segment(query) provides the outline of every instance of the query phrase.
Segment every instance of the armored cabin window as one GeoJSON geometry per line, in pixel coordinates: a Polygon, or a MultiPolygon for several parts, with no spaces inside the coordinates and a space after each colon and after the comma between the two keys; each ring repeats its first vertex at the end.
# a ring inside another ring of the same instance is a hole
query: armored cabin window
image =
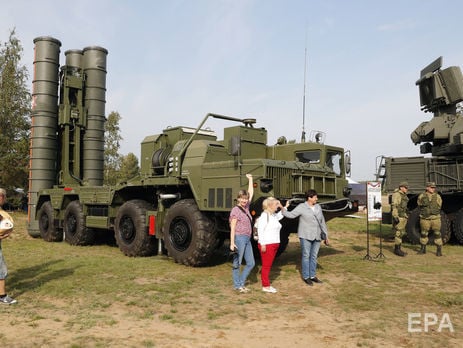
{"type": "Polygon", "coordinates": [[[296,156],[298,161],[305,163],[318,163],[320,162],[321,154],[320,150],[309,150],[311,151],[296,152],[296,156]]]}
{"type": "Polygon", "coordinates": [[[342,153],[335,151],[328,151],[327,153],[326,162],[326,166],[332,169],[337,176],[341,175],[342,161],[342,153]]]}

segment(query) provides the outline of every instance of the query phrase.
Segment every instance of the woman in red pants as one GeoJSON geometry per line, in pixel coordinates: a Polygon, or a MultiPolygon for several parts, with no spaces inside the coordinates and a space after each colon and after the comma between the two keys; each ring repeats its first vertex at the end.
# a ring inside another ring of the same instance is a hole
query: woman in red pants
{"type": "Polygon", "coordinates": [[[277,290],[270,285],[269,274],[279,246],[280,240],[280,230],[282,226],[279,221],[283,218],[281,211],[276,213],[277,209],[282,207],[280,202],[275,197],[268,197],[263,202],[263,211],[257,222],[258,238],[258,247],[260,251],[262,264],[261,276],[262,286],[262,291],[276,294],[277,290]]]}

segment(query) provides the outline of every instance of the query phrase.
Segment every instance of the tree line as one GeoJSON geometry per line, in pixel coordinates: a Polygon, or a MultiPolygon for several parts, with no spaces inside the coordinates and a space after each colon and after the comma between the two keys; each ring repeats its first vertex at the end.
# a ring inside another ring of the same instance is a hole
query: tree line
{"type": "MultiPolygon", "coordinates": [[[[9,33],[8,41],[0,41],[0,169],[0,186],[6,189],[8,193],[10,204],[18,207],[24,200],[24,196],[28,191],[30,133],[31,123],[31,102],[32,98],[29,83],[29,73],[26,66],[20,64],[23,54],[23,47],[13,28],[9,33]]],[[[119,125],[122,116],[116,111],[111,111],[108,116],[105,125],[104,172],[104,184],[113,185],[118,182],[127,180],[137,175],[139,170],[138,159],[132,152],[125,156],[119,153],[120,143],[123,139],[119,125]]]]}

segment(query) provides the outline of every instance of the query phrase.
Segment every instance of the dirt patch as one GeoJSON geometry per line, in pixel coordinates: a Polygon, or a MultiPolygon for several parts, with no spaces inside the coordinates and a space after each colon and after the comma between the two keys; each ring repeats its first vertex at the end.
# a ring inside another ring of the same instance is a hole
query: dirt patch
{"type": "MultiPolygon", "coordinates": [[[[7,331],[4,326],[0,329],[2,341],[7,343],[11,347],[23,347],[38,346],[47,347],[70,346],[76,341],[78,346],[98,346],[100,341],[104,346],[121,347],[153,346],[158,347],[290,347],[296,346],[325,347],[347,347],[352,345],[353,331],[345,331],[345,324],[336,314],[324,309],[330,304],[329,296],[316,294],[320,290],[303,288],[296,291],[280,284],[280,295],[269,294],[271,303],[263,305],[252,303],[246,304],[237,310],[230,309],[230,315],[212,320],[206,326],[198,320],[199,324],[192,323],[188,325],[163,321],[161,312],[151,318],[134,320],[133,314],[127,306],[115,304],[105,309],[89,313],[89,326],[72,325],[72,313],[67,313],[66,307],[57,302],[55,308],[40,311],[40,319],[25,323],[15,316],[14,307],[10,306],[7,313],[3,313],[4,319],[9,323],[7,331]],[[322,307],[306,305],[305,296],[309,296],[322,307]],[[289,310],[284,316],[272,307],[287,306],[289,310]]],[[[237,294],[230,291],[230,296],[247,296],[237,294]]],[[[187,312],[191,309],[186,305],[183,310],[187,312]]],[[[203,298],[203,306],[208,307],[203,298]]],[[[48,305],[54,305],[52,300],[48,305]]]]}
{"type": "MultiPolygon", "coordinates": [[[[260,285],[259,264],[249,278],[251,293],[239,294],[232,289],[230,264],[224,259],[209,267],[189,268],[160,257],[142,259],[125,257],[113,246],[74,248],[63,243],[54,245],[25,237],[9,240],[5,244],[12,277],[9,284],[18,301],[17,306],[0,306],[0,315],[4,324],[0,326],[0,341],[4,347],[172,347],[178,348],[266,347],[402,347],[463,346],[461,310],[463,306],[461,293],[463,246],[444,247],[444,257],[439,260],[432,254],[417,257],[411,244],[403,247],[409,254],[405,259],[392,255],[392,241],[383,241],[385,260],[364,261],[365,239],[358,226],[348,227],[349,222],[341,221],[338,226],[330,226],[332,247],[321,247],[318,276],[325,282],[309,287],[300,279],[300,252],[297,237],[292,234],[287,251],[276,261],[271,273],[272,285],[279,290],[276,294],[262,293],[260,285]],[[408,312],[434,312],[440,316],[449,312],[455,332],[441,331],[435,325],[427,332],[412,334],[408,332],[408,312]],[[79,273],[98,263],[104,265],[91,280],[96,292],[88,295],[79,273]],[[144,269],[133,275],[128,272],[118,288],[120,274],[110,270],[122,266],[135,270],[144,269]],[[64,284],[61,293],[53,293],[53,286],[64,284]],[[28,254],[31,265],[22,265],[28,254]]],[[[372,235],[372,256],[378,252],[378,239],[372,235]]]]}

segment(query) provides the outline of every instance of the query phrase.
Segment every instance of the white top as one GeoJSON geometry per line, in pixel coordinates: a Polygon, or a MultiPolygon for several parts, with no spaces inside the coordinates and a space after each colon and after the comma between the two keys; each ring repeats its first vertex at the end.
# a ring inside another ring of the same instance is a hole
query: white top
{"type": "Polygon", "coordinates": [[[279,221],[284,217],[281,211],[275,214],[269,214],[264,211],[258,219],[257,225],[259,240],[258,239],[259,244],[264,245],[272,244],[276,243],[280,243],[280,230],[282,226],[279,221]]]}

